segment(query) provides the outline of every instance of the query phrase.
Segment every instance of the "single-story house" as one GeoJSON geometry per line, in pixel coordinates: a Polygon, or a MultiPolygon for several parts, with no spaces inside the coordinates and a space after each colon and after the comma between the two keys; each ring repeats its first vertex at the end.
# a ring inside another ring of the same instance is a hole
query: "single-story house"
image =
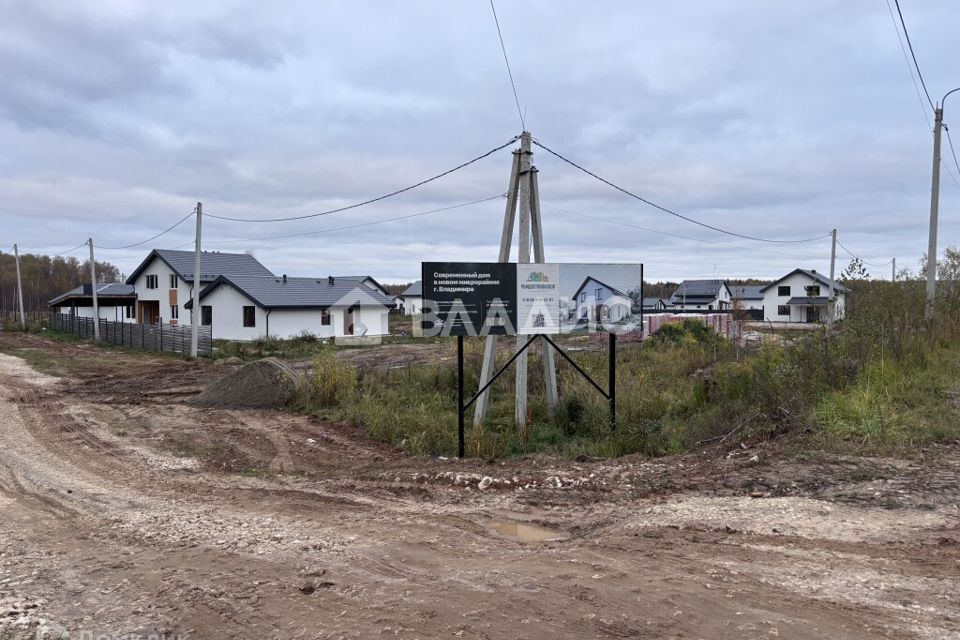
{"type": "Polygon", "coordinates": [[[574,318],[576,322],[590,321],[595,322],[616,322],[631,315],[632,301],[630,297],[617,289],[602,282],[589,275],[576,290],[571,299],[575,304],[574,318]]]}
{"type": "Polygon", "coordinates": [[[762,290],[765,285],[731,285],[732,298],[731,305],[743,310],[753,310],[762,311],[763,307],[763,300],[764,296],[762,290]]]}
{"type": "Polygon", "coordinates": [[[828,320],[829,311],[832,305],[833,320],[838,320],[844,318],[846,288],[814,270],[807,270],[798,268],[761,289],[764,296],[763,303],[764,320],[772,322],[789,322],[814,323],[828,320]],[[834,303],[829,305],[832,296],[834,303]]]}
{"type": "Polygon", "coordinates": [[[401,308],[406,315],[417,315],[421,313],[423,305],[422,281],[418,280],[412,284],[401,294],[400,299],[401,308]]]}
{"type": "MultiPolygon", "coordinates": [[[[132,285],[120,283],[97,284],[98,317],[102,319],[119,322],[136,322],[136,305],[137,295],[135,289],[132,285]]],[[[93,308],[93,285],[88,282],[50,300],[47,305],[56,313],[67,314],[77,317],[94,317],[93,308]]]]}
{"type": "MultiPolygon", "coordinates": [[[[367,280],[331,276],[322,278],[238,276],[221,275],[200,291],[201,321],[204,326],[211,326],[213,339],[251,340],[261,337],[291,338],[307,332],[320,337],[334,337],[359,336],[377,337],[389,334],[388,315],[393,301],[377,289],[364,284],[367,280]]],[[[192,300],[184,306],[191,310],[192,300]]]]}
{"type": "MultiPolygon", "coordinates": [[[[126,284],[134,286],[137,296],[136,317],[138,322],[145,324],[191,324],[190,313],[180,314],[186,303],[191,298],[194,275],[195,252],[189,251],[154,249],[139,265],[126,280],[126,284]]],[[[253,277],[271,279],[277,277],[251,255],[244,253],[226,253],[203,251],[201,255],[200,282],[203,287],[223,275],[234,277],[253,277]]]]}
{"type": "Polygon", "coordinates": [[[685,280],[671,296],[669,307],[674,310],[680,311],[695,310],[707,310],[722,311],[730,309],[732,296],[730,289],[726,282],[722,280],[710,279],[712,280],[685,280]]]}
{"type": "Polygon", "coordinates": [[[642,299],[642,308],[644,313],[651,312],[655,312],[667,310],[669,307],[669,301],[662,298],[650,297],[646,297],[642,299]]]}

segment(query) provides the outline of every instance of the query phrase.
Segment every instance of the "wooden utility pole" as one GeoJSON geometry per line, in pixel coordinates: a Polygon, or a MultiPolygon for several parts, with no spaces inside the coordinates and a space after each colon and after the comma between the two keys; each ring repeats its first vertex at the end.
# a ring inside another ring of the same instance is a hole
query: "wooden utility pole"
{"type": "MultiPolygon", "coordinates": [[[[509,262],[517,206],[519,197],[520,222],[518,259],[519,263],[529,263],[531,239],[533,245],[535,262],[542,263],[545,259],[536,170],[531,164],[531,137],[529,131],[521,134],[521,147],[514,154],[501,239],[499,262],[509,262]]],[[[524,355],[516,359],[516,406],[515,419],[518,426],[526,425],[527,403],[527,359],[524,355]]],[[[544,357],[545,379],[548,403],[552,409],[557,401],[556,372],[552,350],[544,339],[542,351],[544,357]]],[[[495,369],[497,336],[487,336],[479,384],[482,389],[490,379],[495,369]]],[[[485,419],[489,403],[489,388],[479,395],[475,404],[474,425],[479,426],[485,419]]],[[[517,349],[522,348],[527,341],[517,336],[517,349]]]]}
{"type": "Polygon", "coordinates": [[[192,296],[191,331],[191,358],[196,358],[198,354],[199,329],[201,317],[200,302],[200,284],[201,280],[200,276],[201,266],[201,238],[202,204],[198,201],[195,209],[196,221],[195,246],[194,275],[193,279],[192,296]]]}
{"type": "Polygon", "coordinates": [[[19,304],[19,310],[20,322],[22,330],[26,331],[26,326],[23,293],[18,245],[14,244],[13,246],[15,255],[16,272],[17,282],[17,292],[19,304]]]}
{"type": "Polygon", "coordinates": [[[98,343],[100,339],[99,320],[99,315],[97,291],[97,280],[94,253],[94,248],[92,238],[88,239],[89,252],[92,294],[93,315],[94,323],[94,338],[98,343]]]}

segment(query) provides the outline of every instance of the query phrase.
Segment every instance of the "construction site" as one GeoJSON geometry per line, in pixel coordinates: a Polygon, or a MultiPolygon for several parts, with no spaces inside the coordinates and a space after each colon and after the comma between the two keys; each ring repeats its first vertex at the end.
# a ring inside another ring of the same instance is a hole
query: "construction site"
{"type": "MultiPolygon", "coordinates": [[[[496,460],[411,457],[356,430],[278,409],[198,408],[192,400],[235,367],[58,341],[10,332],[0,337],[0,638],[429,638],[949,638],[959,634],[958,443],[935,445],[896,458],[822,454],[798,455],[786,441],[727,446],[723,441],[677,457],[564,460],[542,456],[496,460]]],[[[390,363],[391,348],[385,345],[373,363],[390,363]]]]}

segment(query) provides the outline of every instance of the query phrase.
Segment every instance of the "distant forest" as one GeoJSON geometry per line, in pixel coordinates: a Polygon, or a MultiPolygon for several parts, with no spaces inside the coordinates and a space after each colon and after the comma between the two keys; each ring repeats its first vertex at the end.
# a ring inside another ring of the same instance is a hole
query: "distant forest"
{"type": "MultiPolygon", "coordinates": [[[[47,301],[90,280],[89,261],[80,261],[73,257],[52,257],[44,255],[21,254],[20,261],[25,307],[26,312],[47,310],[47,301]]],[[[15,256],[11,253],[0,252],[0,313],[7,313],[17,311],[16,292],[17,286],[15,256]]],[[[96,261],[97,281],[103,283],[118,282],[120,274],[118,268],[109,263],[96,261]]]]}

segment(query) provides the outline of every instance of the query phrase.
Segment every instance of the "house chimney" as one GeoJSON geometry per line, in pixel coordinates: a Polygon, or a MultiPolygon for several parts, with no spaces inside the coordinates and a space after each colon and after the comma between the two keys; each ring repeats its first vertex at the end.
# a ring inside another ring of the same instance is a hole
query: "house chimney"
{"type": "Polygon", "coordinates": [[[282,282],[285,283],[287,282],[287,274],[283,274],[282,277],[282,282]]]}
{"type": "Polygon", "coordinates": [[[335,284],[335,278],[332,276],[328,276],[328,283],[331,287],[332,286],[335,284]]]}

